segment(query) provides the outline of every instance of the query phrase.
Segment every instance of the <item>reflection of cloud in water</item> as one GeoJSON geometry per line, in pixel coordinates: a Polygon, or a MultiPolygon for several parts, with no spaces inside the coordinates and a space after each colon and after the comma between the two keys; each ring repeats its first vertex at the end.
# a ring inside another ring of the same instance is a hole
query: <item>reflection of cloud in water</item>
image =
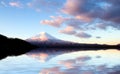
{"type": "Polygon", "coordinates": [[[26,54],[29,56],[34,58],[39,59],[40,62],[45,62],[47,59],[48,58],[48,54],[44,53],[38,53],[34,54],[36,53],[32,53],[30,54],[26,54]]]}
{"type": "MultiPolygon", "coordinates": [[[[59,55],[70,52],[71,51],[60,51],[58,52],[53,50],[53,49],[49,51],[39,51],[39,48],[38,50],[34,50],[30,52],[26,53],[28,54],[25,54],[33,58],[37,59],[41,62],[45,62],[48,61],[53,58],[59,55]]],[[[40,48],[40,50],[41,50],[41,49],[40,48]]]]}
{"type": "Polygon", "coordinates": [[[67,68],[74,68],[74,65],[76,61],[74,60],[64,60],[66,61],[61,61],[58,63],[66,67],[67,68]]]}
{"type": "Polygon", "coordinates": [[[41,55],[40,54],[38,55],[33,55],[34,57],[36,56],[40,56],[38,57],[42,56],[42,59],[46,59],[47,56],[47,60],[49,56],[50,59],[49,60],[45,62],[45,63],[50,66],[45,68],[42,68],[44,69],[40,70],[40,73],[38,74],[119,74],[120,72],[120,62],[119,64],[120,58],[120,51],[118,50],[101,50],[97,51],[79,51],[68,53],[61,54],[63,53],[55,54],[56,55],[48,53],[46,55],[45,53],[41,55]],[[53,65],[51,66],[49,65],[53,65]]]}

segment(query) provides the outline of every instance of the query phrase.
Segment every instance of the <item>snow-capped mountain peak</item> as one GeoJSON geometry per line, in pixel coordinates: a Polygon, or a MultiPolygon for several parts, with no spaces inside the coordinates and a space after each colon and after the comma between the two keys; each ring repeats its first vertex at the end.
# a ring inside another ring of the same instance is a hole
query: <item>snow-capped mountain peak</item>
{"type": "Polygon", "coordinates": [[[37,35],[30,38],[26,39],[26,41],[32,44],[42,47],[46,46],[47,47],[52,47],[53,45],[53,47],[61,45],[71,44],[71,42],[66,41],[58,39],[52,36],[45,32],[41,32],[41,33],[37,35]]]}
{"type": "Polygon", "coordinates": [[[52,36],[45,32],[41,32],[41,33],[28,39],[26,40],[28,40],[41,41],[43,41],[54,40],[58,40],[56,38],[52,36]]]}

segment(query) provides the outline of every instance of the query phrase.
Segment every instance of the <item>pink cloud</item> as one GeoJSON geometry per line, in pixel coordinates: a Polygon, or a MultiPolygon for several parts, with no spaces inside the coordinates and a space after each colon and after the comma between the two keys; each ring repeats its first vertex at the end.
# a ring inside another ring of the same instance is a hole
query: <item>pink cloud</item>
{"type": "Polygon", "coordinates": [[[67,34],[71,35],[76,33],[74,29],[75,28],[71,26],[67,26],[65,29],[58,31],[61,33],[67,34]]]}
{"type": "Polygon", "coordinates": [[[67,1],[64,6],[62,10],[62,12],[67,13],[65,14],[70,14],[77,15],[79,13],[74,11],[78,11],[79,6],[81,1],[79,0],[67,0],[67,1]],[[80,2],[79,3],[79,1],[80,1],[80,2]]]}
{"type": "Polygon", "coordinates": [[[42,24],[49,25],[55,27],[60,27],[61,25],[65,20],[62,16],[58,16],[56,17],[52,16],[50,17],[54,20],[43,20],[39,22],[42,24]]]}
{"type": "Polygon", "coordinates": [[[45,53],[35,53],[37,54],[33,53],[31,53],[27,54],[27,55],[33,58],[35,58],[39,60],[41,62],[45,62],[47,59],[49,55],[45,53]]]}
{"type": "Polygon", "coordinates": [[[17,7],[21,8],[22,6],[20,2],[9,2],[9,5],[13,7],[17,7]]]}
{"type": "Polygon", "coordinates": [[[39,74],[64,74],[64,73],[60,71],[59,67],[54,67],[50,68],[47,68],[42,70],[39,74]]]}
{"type": "Polygon", "coordinates": [[[64,61],[60,61],[59,64],[61,64],[67,68],[70,69],[70,68],[74,68],[75,62],[75,60],[68,60],[64,61]]]}

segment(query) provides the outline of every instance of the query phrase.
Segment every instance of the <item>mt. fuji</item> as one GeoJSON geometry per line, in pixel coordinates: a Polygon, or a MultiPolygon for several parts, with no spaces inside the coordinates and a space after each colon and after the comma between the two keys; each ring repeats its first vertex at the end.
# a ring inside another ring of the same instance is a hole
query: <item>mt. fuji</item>
{"type": "Polygon", "coordinates": [[[58,40],[58,39],[52,36],[45,32],[41,32],[41,33],[37,35],[27,39],[27,41],[45,41],[54,40],[58,40]]]}
{"type": "Polygon", "coordinates": [[[27,39],[25,40],[28,42],[35,45],[39,45],[38,46],[42,44],[43,45],[51,45],[64,44],[72,43],[70,42],[58,39],[52,36],[45,32],[41,32],[41,33],[37,35],[27,39]]]}

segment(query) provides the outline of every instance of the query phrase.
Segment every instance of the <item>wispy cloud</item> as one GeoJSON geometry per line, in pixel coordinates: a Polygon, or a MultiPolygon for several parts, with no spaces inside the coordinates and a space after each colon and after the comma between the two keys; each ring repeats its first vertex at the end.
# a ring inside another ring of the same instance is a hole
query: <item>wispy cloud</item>
{"type": "Polygon", "coordinates": [[[51,11],[58,10],[62,5],[61,1],[51,0],[52,1],[48,0],[33,0],[30,2],[26,4],[31,8],[35,9],[36,10],[49,11],[51,11]]]}
{"type": "Polygon", "coordinates": [[[88,38],[92,37],[92,36],[88,34],[83,32],[80,32],[76,34],[77,37],[84,38],[88,38]]]}
{"type": "Polygon", "coordinates": [[[9,2],[9,5],[13,7],[22,8],[22,4],[19,2],[9,2]]]}
{"type": "Polygon", "coordinates": [[[4,7],[5,7],[9,6],[3,1],[1,1],[0,4],[1,5],[4,7]]]}
{"type": "Polygon", "coordinates": [[[41,20],[40,23],[44,25],[45,23],[45,25],[49,25],[55,27],[60,27],[65,20],[62,16],[56,16],[58,17],[52,16],[50,17],[54,20],[41,20]]]}

